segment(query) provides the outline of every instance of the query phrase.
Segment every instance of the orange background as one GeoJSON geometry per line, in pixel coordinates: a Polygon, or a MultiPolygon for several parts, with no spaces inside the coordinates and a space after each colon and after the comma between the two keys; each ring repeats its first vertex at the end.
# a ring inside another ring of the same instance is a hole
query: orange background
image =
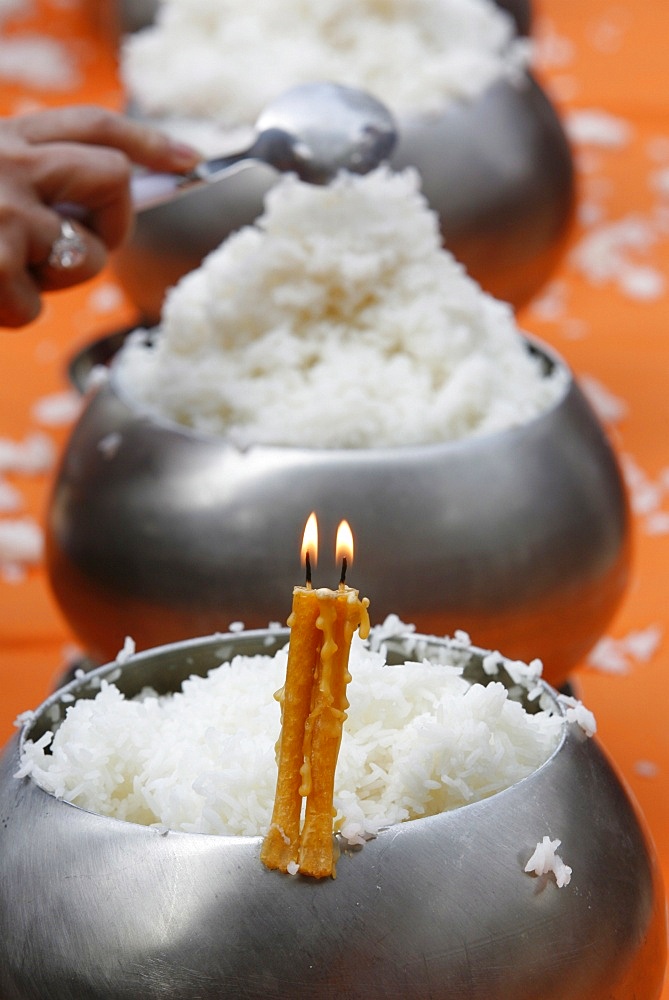
{"type": "MultiPolygon", "coordinates": [[[[669,886],[669,734],[666,687],[669,676],[669,183],[669,6],[632,0],[535,0],[536,65],[541,79],[571,129],[576,111],[612,115],[615,128],[598,135],[573,133],[581,209],[564,258],[550,283],[519,315],[519,325],[548,341],[564,356],[587,388],[593,385],[614,405],[600,411],[627,469],[637,469],[630,486],[634,509],[635,567],[628,594],[607,635],[619,661],[613,672],[592,656],[574,672],[579,694],[596,715],[600,737],[638,800],[658,848],[665,879],[669,886]],[[577,253],[586,239],[605,235],[614,222],[626,227],[613,259],[610,241],[604,244],[603,271],[598,277],[584,268],[577,253]]],[[[132,324],[136,316],[109,272],[84,287],[50,296],[40,319],[22,331],[3,331],[0,337],[0,437],[19,440],[39,428],[61,446],[69,426],[44,426],[34,408],[36,401],[68,389],[64,366],[75,349],[98,335],[132,324]]],[[[15,715],[40,703],[61,673],[75,643],[52,600],[40,565],[16,580],[0,566],[0,744],[12,735],[15,715]]],[[[86,3],[39,0],[29,16],[17,16],[0,28],[0,43],[12,36],[46,33],[61,44],[80,76],[69,88],[47,92],[0,78],[0,113],[9,114],[50,104],[90,101],[120,108],[123,98],[117,77],[114,39],[98,12],[107,9],[103,0],[86,3]]],[[[51,479],[49,473],[8,477],[23,497],[23,510],[9,516],[43,517],[51,479]]]]}

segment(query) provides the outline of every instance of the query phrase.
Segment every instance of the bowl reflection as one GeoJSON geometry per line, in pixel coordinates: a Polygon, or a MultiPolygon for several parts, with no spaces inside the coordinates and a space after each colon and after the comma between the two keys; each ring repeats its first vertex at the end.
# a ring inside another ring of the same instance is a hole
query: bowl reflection
{"type": "MultiPolygon", "coordinates": [[[[51,727],[73,697],[93,697],[103,677],[118,675],[116,683],[130,697],[149,684],[160,692],[175,690],[188,675],[204,673],[236,654],[271,653],[287,640],[286,630],[208,637],[139,654],[120,666],[114,662],[56,692],[24,727],[0,760],[0,845],[4,872],[0,887],[0,994],[8,1000],[138,1000],[201,1000],[343,996],[371,1000],[392,997],[452,1000],[653,1000],[660,995],[666,957],[666,926],[663,890],[654,851],[633,803],[597,743],[571,723],[554,755],[530,776],[490,798],[450,812],[389,827],[359,850],[342,853],[334,882],[287,876],[265,869],[259,860],[260,839],[167,832],[98,816],[53,798],[28,778],[14,779],[22,743],[51,727]],[[523,866],[544,834],[561,839],[560,851],[573,870],[570,885],[558,889],[552,877],[527,875],[523,866]]],[[[465,649],[465,674],[485,682],[480,649],[465,649]]],[[[426,655],[442,662],[444,642],[430,640],[426,655]]],[[[390,656],[407,654],[402,638],[390,642],[390,656]]]]}
{"type": "MultiPolygon", "coordinates": [[[[93,392],[71,435],[53,489],[46,529],[47,565],[52,588],[61,609],[90,654],[101,663],[113,657],[129,634],[141,648],[226,629],[238,618],[250,629],[286,619],[286,600],[300,577],[299,548],[306,518],[315,509],[324,538],[333,537],[340,518],[347,517],[357,538],[353,585],[370,598],[373,621],[395,612],[425,632],[442,635],[465,628],[480,645],[500,645],[508,655],[524,659],[542,657],[548,681],[558,686],[603,633],[626,587],[630,561],[630,521],[626,492],[613,449],[572,376],[558,405],[517,428],[468,440],[414,447],[322,450],[263,446],[241,452],[222,441],[152,418],[119,393],[112,368],[108,382],[93,392]]],[[[334,585],[339,575],[330,546],[323,546],[315,583],[334,585]]],[[[101,359],[112,347],[107,340],[76,358],[71,370],[81,378],[92,358],[101,359]]],[[[565,363],[545,346],[527,341],[548,368],[565,363]]]]}

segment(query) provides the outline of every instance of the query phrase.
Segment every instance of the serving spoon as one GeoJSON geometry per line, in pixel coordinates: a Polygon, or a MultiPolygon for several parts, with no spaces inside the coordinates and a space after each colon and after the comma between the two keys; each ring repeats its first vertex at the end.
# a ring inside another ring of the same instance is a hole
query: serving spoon
{"type": "Polygon", "coordinates": [[[132,179],[132,198],[135,211],[140,212],[167,202],[193,188],[217,180],[232,167],[250,160],[261,161],[282,172],[294,172],[305,182],[326,185],[341,169],[362,175],[369,172],[390,156],[397,139],[395,120],[383,103],[365,91],[348,86],[326,82],[302,84],[285,92],[267,105],[257,120],[255,140],[242,151],[202,161],[192,172],[185,175],[150,173],[139,173],[132,179]]]}

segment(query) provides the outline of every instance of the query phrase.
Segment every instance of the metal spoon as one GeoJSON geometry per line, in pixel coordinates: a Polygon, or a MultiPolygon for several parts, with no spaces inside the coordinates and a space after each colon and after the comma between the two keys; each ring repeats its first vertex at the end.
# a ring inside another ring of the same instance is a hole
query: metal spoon
{"type": "Polygon", "coordinates": [[[281,172],[294,172],[304,181],[315,184],[327,184],[340,169],[364,175],[391,155],[397,138],[395,121],[386,106],[366,92],[355,88],[332,83],[308,83],[288,90],[268,105],[256,121],[256,137],[250,147],[242,151],[204,161],[189,175],[178,175],[149,173],[136,175],[132,183],[132,194],[135,211],[139,212],[171,200],[194,186],[215,181],[232,167],[249,160],[263,161],[281,172]]]}

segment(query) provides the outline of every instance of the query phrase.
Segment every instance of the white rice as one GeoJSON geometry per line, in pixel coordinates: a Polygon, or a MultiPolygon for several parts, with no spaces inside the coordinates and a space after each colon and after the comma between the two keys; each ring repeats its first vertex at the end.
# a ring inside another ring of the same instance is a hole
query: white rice
{"type": "Polygon", "coordinates": [[[23,505],[23,498],[21,493],[10,483],[4,480],[0,474],[0,513],[13,513],[21,509],[23,505]]]}
{"type": "Polygon", "coordinates": [[[613,221],[607,220],[589,228],[570,252],[569,262],[594,286],[601,287],[614,282],[623,294],[633,299],[641,301],[652,301],[662,297],[666,288],[666,278],[662,271],[647,262],[652,250],[660,239],[660,234],[652,221],[637,213],[631,213],[613,221]]]}
{"type": "Polygon", "coordinates": [[[577,109],[569,112],[565,117],[565,123],[568,136],[576,144],[599,147],[605,149],[614,149],[624,147],[629,142],[632,135],[632,127],[628,121],[600,109],[577,109]]]}
{"type": "Polygon", "coordinates": [[[50,471],[55,463],[56,449],[52,439],[39,430],[26,435],[23,441],[17,441],[4,437],[0,438],[0,472],[17,473],[31,475],[50,471]]]}
{"type": "Polygon", "coordinates": [[[116,377],[124,393],[159,416],[209,434],[220,435],[239,448],[260,444],[333,448],[405,445],[450,441],[493,432],[524,423],[554,404],[565,390],[569,376],[561,366],[546,376],[540,361],[529,353],[509,307],[484,293],[441,244],[437,219],[420,192],[417,174],[411,169],[397,175],[382,167],[363,177],[342,173],[331,186],[317,187],[286,176],[269,192],[262,217],[229,238],[167,294],[155,347],[146,345],[142,331],[133,336],[116,358],[116,377]]]}
{"type": "Polygon", "coordinates": [[[568,722],[574,723],[580,727],[587,737],[591,737],[595,735],[597,728],[596,720],[594,714],[588,709],[577,699],[573,697],[564,695],[560,695],[560,700],[565,709],[565,716],[568,722]]]}
{"type": "Polygon", "coordinates": [[[525,871],[539,876],[553,873],[558,887],[562,888],[570,883],[572,872],[572,868],[564,863],[562,859],[556,852],[561,843],[560,839],[551,840],[549,836],[544,836],[542,841],[538,842],[534,852],[525,866],[525,871]]]}
{"type": "Polygon", "coordinates": [[[24,564],[34,565],[40,562],[43,554],[43,532],[41,527],[33,518],[26,516],[19,518],[4,518],[0,520],[0,567],[24,564]]]}
{"type": "Polygon", "coordinates": [[[64,91],[72,89],[80,83],[81,76],[78,68],[66,46],[59,42],[38,34],[27,34],[0,38],[0,79],[31,88],[64,91]]]}
{"type": "Polygon", "coordinates": [[[22,13],[26,14],[30,13],[33,5],[31,0],[0,0],[0,25],[6,19],[18,13],[22,13]]]}
{"type": "Polygon", "coordinates": [[[32,409],[32,415],[35,421],[42,426],[57,427],[73,423],[81,413],[82,407],[82,400],[81,395],[73,390],[66,390],[41,397],[34,402],[32,409]]]}
{"type": "Polygon", "coordinates": [[[637,666],[648,662],[655,656],[663,640],[663,630],[661,625],[654,623],[643,629],[631,631],[619,638],[603,636],[588,655],[587,662],[589,666],[605,673],[614,674],[627,674],[637,666]]]}
{"type": "MultiPolygon", "coordinates": [[[[97,696],[68,707],[65,719],[55,731],[25,745],[18,777],[29,775],[47,791],[94,812],[163,829],[212,834],[263,835],[269,826],[276,781],[275,747],[280,727],[279,707],[273,695],[284,684],[286,649],[273,656],[240,657],[211,671],[206,678],[190,677],[177,694],[159,697],[148,691],[135,700],[126,700],[114,684],[104,681],[97,696]]],[[[485,685],[468,683],[461,675],[462,652],[456,646],[444,652],[444,664],[422,661],[387,666],[383,650],[373,650],[355,635],[350,662],[349,711],[345,725],[335,782],[336,825],[349,844],[360,844],[388,825],[460,807],[498,793],[534,771],[553,753],[561,737],[565,721],[550,698],[536,714],[528,714],[497,679],[485,685]]]]}
{"type": "Polygon", "coordinates": [[[122,75],[130,96],[144,113],[203,118],[230,127],[252,124],[266,103],[284,90],[304,82],[331,80],[370,90],[398,112],[440,110],[452,100],[473,98],[497,79],[514,76],[528,65],[530,49],[527,39],[516,38],[512,18],[491,0],[307,0],[266,0],[252,5],[241,0],[163,0],[155,24],[127,38],[121,54],[122,75]]]}

